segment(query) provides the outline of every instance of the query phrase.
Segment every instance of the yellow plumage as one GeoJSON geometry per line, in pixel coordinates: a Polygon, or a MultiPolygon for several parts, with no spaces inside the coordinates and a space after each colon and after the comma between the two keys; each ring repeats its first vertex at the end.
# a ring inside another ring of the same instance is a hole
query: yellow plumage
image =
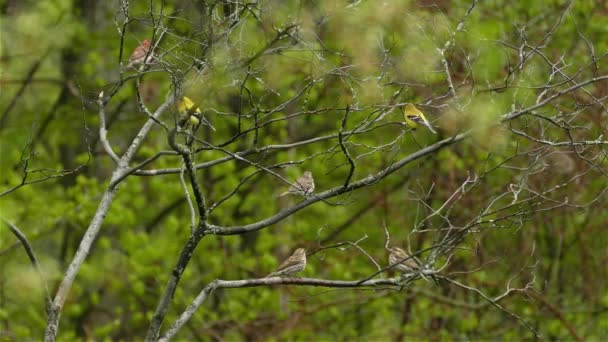
{"type": "Polygon", "coordinates": [[[436,132],[431,125],[422,112],[412,104],[407,104],[404,109],[403,113],[405,121],[407,125],[414,129],[418,128],[420,124],[428,128],[431,132],[436,133],[436,132]]]}
{"type": "Polygon", "coordinates": [[[200,123],[200,121],[196,116],[192,115],[189,118],[189,123],[194,127],[198,126],[200,123]]]}
{"type": "Polygon", "coordinates": [[[201,111],[192,100],[185,96],[178,102],[178,110],[182,115],[187,114],[201,113],[201,111]]]}
{"type": "Polygon", "coordinates": [[[177,106],[180,116],[179,124],[185,129],[189,130],[196,131],[201,122],[208,126],[215,131],[215,128],[204,118],[200,109],[189,97],[183,96],[178,102],[177,106]]]}

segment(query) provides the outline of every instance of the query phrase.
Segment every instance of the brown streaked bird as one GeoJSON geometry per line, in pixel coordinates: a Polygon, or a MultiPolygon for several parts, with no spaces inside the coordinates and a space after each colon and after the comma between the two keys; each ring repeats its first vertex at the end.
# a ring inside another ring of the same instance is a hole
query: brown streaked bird
{"type": "Polygon", "coordinates": [[[151,46],[151,42],[149,39],[145,39],[135,48],[129,59],[127,67],[132,67],[138,64],[146,64],[150,63],[153,59],[153,53],[149,51],[151,46]]]}
{"type": "Polygon", "coordinates": [[[279,197],[284,196],[290,194],[302,195],[307,197],[314,192],[315,186],[314,179],[310,171],[305,171],[303,175],[296,180],[294,186],[291,186],[289,190],[279,195],[279,197]]]}
{"type": "Polygon", "coordinates": [[[399,272],[404,273],[411,273],[417,271],[419,268],[417,261],[406,252],[402,249],[398,247],[392,247],[388,249],[389,251],[389,255],[388,259],[389,265],[393,265],[398,264],[392,268],[399,272]]]}
{"type": "Polygon", "coordinates": [[[299,248],[294,251],[294,253],[279,266],[276,271],[266,276],[266,278],[273,277],[289,277],[304,270],[306,266],[306,250],[303,248],[299,248]]]}

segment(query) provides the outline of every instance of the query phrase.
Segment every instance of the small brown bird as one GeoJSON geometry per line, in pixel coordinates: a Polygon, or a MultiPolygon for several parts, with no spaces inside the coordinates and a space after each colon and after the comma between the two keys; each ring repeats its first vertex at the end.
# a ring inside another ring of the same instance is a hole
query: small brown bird
{"type": "Polygon", "coordinates": [[[404,273],[411,273],[417,271],[419,268],[417,261],[402,249],[398,247],[389,248],[389,255],[388,259],[389,265],[393,265],[398,264],[392,268],[399,272],[404,273]]]}
{"type": "Polygon", "coordinates": [[[149,39],[145,39],[135,48],[129,59],[129,63],[128,63],[127,67],[133,67],[138,64],[147,64],[151,62],[154,58],[153,53],[149,51],[151,46],[151,42],[149,39]]]}
{"type": "Polygon", "coordinates": [[[306,266],[306,250],[303,248],[299,248],[294,251],[294,253],[280,265],[276,271],[266,276],[266,278],[273,277],[288,277],[293,275],[299,272],[303,271],[306,266]]]}
{"type": "Polygon", "coordinates": [[[279,197],[284,196],[290,194],[302,195],[306,197],[313,193],[315,186],[313,177],[311,171],[305,171],[303,175],[296,180],[295,186],[291,186],[289,190],[279,195],[279,197]]]}

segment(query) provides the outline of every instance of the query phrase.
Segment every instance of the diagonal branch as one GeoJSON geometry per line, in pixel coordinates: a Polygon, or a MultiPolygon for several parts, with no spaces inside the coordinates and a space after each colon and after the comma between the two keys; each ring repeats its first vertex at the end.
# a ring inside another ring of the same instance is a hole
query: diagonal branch
{"type": "Polygon", "coordinates": [[[40,266],[36,257],[33,249],[27,238],[19,229],[19,228],[10,222],[3,218],[2,220],[9,228],[13,234],[17,237],[23,246],[33,266],[38,274],[41,284],[44,290],[45,298],[45,306],[48,314],[52,301],[48,288],[47,284],[43,276],[40,266]]]}
{"type": "Polygon", "coordinates": [[[104,193],[92,220],[84,234],[79,245],[76,253],[70,264],[58,289],[48,314],[47,325],[44,336],[44,341],[55,341],[58,330],[61,313],[72,285],[94,242],[97,237],[114,198],[118,191],[118,179],[124,179],[123,174],[128,171],[128,165],[150,131],[155,124],[155,122],[173,102],[173,97],[170,97],[164,104],[159,107],[153,115],[142,127],[118,162],[117,168],[114,172],[110,181],[108,187],[104,193]]]}
{"type": "Polygon", "coordinates": [[[511,289],[501,296],[495,299],[490,298],[481,291],[473,287],[468,286],[446,277],[439,276],[440,279],[443,279],[450,283],[458,286],[462,288],[476,293],[493,306],[506,313],[510,316],[516,319],[524,324],[530,331],[534,333],[535,337],[540,338],[542,335],[537,331],[527,322],[522,318],[514,313],[508,310],[498,303],[499,299],[511,292],[515,290],[511,289]]]}
{"type": "Polygon", "coordinates": [[[268,218],[252,224],[230,227],[225,227],[210,225],[205,234],[218,235],[235,235],[262,229],[278,222],[300,210],[305,208],[319,201],[321,201],[361,188],[375,184],[406,165],[416,160],[431,154],[443,148],[465,139],[471,135],[469,131],[443,140],[417,151],[402,159],[383,170],[375,174],[359,180],[350,184],[346,187],[340,186],[315,195],[299,203],[268,218]]]}

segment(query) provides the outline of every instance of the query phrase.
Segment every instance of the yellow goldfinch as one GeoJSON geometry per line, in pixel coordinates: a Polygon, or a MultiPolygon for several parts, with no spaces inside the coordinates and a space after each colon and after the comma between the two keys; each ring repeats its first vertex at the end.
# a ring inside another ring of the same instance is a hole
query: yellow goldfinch
{"type": "Polygon", "coordinates": [[[192,100],[185,96],[178,102],[178,109],[180,113],[186,113],[184,112],[193,113],[195,112],[200,113],[200,108],[196,107],[196,105],[192,100]]]}
{"type": "Polygon", "coordinates": [[[436,132],[432,127],[430,123],[426,118],[423,113],[412,104],[406,104],[405,108],[403,113],[405,121],[407,125],[414,129],[418,128],[419,124],[421,124],[428,128],[431,132],[436,133],[436,132]]]}
{"type": "Polygon", "coordinates": [[[215,128],[204,118],[200,109],[192,100],[185,96],[178,102],[178,110],[180,114],[180,118],[178,123],[182,128],[191,130],[193,133],[197,129],[201,122],[207,125],[215,131],[215,128]]]}

